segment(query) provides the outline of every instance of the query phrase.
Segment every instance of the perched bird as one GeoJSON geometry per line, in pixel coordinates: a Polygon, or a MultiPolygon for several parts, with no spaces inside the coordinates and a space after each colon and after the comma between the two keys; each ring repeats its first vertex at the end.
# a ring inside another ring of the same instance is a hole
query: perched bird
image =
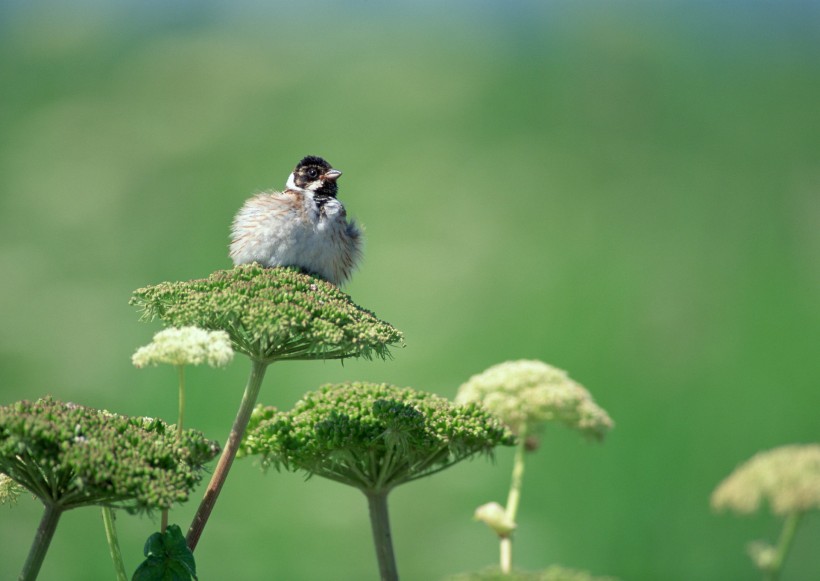
{"type": "Polygon", "coordinates": [[[248,199],[234,218],[231,231],[230,257],[235,265],[257,262],[264,266],[295,266],[325,279],[338,286],[349,278],[361,255],[361,233],[354,221],[347,221],[345,208],[336,197],[338,189],[337,179],[343,174],[320,157],[308,156],[299,162],[289,177],[284,192],[270,191],[260,193],[248,199]]]}

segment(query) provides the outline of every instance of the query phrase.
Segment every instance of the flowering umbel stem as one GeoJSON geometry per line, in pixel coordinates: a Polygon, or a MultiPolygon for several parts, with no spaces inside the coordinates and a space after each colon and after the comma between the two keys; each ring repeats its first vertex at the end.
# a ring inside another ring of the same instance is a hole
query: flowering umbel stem
{"type": "Polygon", "coordinates": [[[186,540],[190,550],[194,551],[223,486],[241,443],[260,390],[265,373],[270,362],[252,359],[252,368],[237,415],[235,419],[229,436],[205,493],[186,536],[186,540]]]}
{"type": "Polygon", "coordinates": [[[39,525],[30,551],[19,578],[20,581],[34,581],[38,575],[63,511],[61,507],[51,504],[46,504],[44,513],[39,525]]]}
{"type": "Polygon", "coordinates": [[[114,520],[115,516],[112,508],[108,507],[102,507],[102,515],[105,531],[110,553],[117,577],[117,581],[128,581],[120,548],[114,520]]]}
{"type": "MultiPolygon", "coordinates": [[[[526,441],[526,426],[525,424],[519,429],[518,441],[515,454],[510,488],[507,502],[505,510],[505,517],[511,523],[515,523],[519,503],[521,494],[521,489],[525,465],[526,441]]],[[[511,572],[512,560],[512,544],[511,533],[500,536],[500,566],[503,573],[508,574],[511,572]]]]}
{"type": "Polygon", "coordinates": [[[765,578],[768,581],[777,581],[780,575],[781,570],[786,557],[790,549],[801,517],[801,512],[792,512],[786,519],[776,548],[776,552],[769,569],[765,578]]]}
{"type": "Polygon", "coordinates": [[[380,490],[372,493],[368,492],[365,493],[368,500],[370,520],[380,573],[380,580],[385,581],[398,581],[398,574],[392,540],[387,501],[387,491],[380,490]]]}
{"type": "MultiPolygon", "coordinates": [[[[178,373],[178,418],[176,428],[176,437],[179,438],[183,429],[185,404],[185,364],[179,364],[175,366],[178,373]]],[[[165,533],[167,529],[169,520],[169,509],[163,509],[161,516],[161,532],[165,533]]]]}
{"type": "Polygon", "coordinates": [[[177,365],[178,377],[178,418],[176,430],[177,436],[178,438],[183,428],[185,401],[185,365],[177,365]]]}
{"type": "Polygon", "coordinates": [[[367,496],[371,528],[381,580],[396,581],[398,577],[388,514],[387,496],[395,487],[436,473],[472,456],[491,453],[497,445],[513,445],[513,435],[491,414],[476,404],[458,405],[438,395],[392,385],[367,382],[349,382],[335,385],[326,385],[304,395],[289,412],[282,412],[273,407],[257,406],[240,453],[244,456],[260,455],[264,466],[303,471],[357,488],[367,496]]]}

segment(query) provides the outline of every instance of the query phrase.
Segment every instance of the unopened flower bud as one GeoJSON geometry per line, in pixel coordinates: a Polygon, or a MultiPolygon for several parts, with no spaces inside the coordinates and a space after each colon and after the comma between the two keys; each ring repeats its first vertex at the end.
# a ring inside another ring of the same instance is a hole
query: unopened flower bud
{"type": "Polygon", "coordinates": [[[771,571],[776,562],[777,558],[777,549],[766,542],[760,541],[756,541],[748,544],[747,551],[752,560],[761,571],[771,571]]]}
{"type": "Polygon", "coordinates": [[[516,528],[516,524],[508,517],[504,508],[496,502],[491,502],[480,506],[475,510],[474,519],[485,523],[500,537],[507,537],[516,528]]]}

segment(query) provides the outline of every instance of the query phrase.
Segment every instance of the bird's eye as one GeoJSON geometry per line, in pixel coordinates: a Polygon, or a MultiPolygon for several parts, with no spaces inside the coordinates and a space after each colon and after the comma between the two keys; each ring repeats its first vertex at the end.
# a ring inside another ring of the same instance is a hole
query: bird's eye
{"type": "Polygon", "coordinates": [[[307,176],[312,179],[313,179],[317,178],[319,174],[318,169],[314,168],[309,168],[307,171],[307,176]]]}

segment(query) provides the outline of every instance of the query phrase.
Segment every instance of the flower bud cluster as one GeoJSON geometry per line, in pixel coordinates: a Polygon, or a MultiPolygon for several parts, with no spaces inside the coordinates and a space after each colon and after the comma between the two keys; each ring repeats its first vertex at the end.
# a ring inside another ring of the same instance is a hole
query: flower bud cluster
{"type": "Polygon", "coordinates": [[[475,454],[490,453],[496,445],[513,445],[513,437],[500,422],[475,404],[457,405],[437,395],[386,384],[353,382],[326,386],[307,394],[288,412],[280,412],[274,408],[258,406],[251,419],[242,450],[242,455],[261,454],[264,463],[292,470],[302,470],[348,484],[366,491],[382,491],[438,471],[475,454]]]}
{"type": "Polygon", "coordinates": [[[175,503],[187,500],[192,489],[201,479],[203,465],[219,453],[219,445],[193,430],[185,430],[176,438],[175,432],[159,419],[128,417],[49,398],[43,398],[35,402],[23,401],[0,407],[0,470],[47,504],[66,509],[96,504],[121,507],[131,510],[165,509],[175,503]]]}
{"type": "Polygon", "coordinates": [[[304,359],[326,359],[356,357],[389,357],[388,346],[402,343],[402,334],[386,322],[380,320],[372,313],[354,304],[347,295],[328,282],[302,273],[292,268],[264,268],[254,263],[212,273],[208,278],[181,282],[167,282],[136,290],[130,302],[142,309],[144,319],[161,319],[168,326],[195,326],[209,330],[223,330],[230,336],[234,349],[254,359],[262,361],[304,359]]]}

